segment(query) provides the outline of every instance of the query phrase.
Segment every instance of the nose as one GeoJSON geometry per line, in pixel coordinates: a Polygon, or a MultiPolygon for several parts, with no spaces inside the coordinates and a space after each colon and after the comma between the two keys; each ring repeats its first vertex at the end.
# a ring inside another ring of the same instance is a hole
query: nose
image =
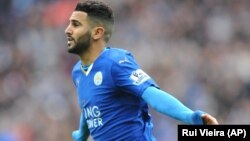
{"type": "Polygon", "coordinates": [[[72,31],[69,24],[65,30],[65,34],[70,35],[68,34],[72,34],[72,31]]]}

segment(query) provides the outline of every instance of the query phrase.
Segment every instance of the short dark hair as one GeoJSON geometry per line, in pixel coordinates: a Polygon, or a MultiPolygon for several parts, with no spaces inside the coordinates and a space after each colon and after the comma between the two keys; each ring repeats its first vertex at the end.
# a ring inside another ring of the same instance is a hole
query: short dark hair
{"type": "Polygon", "coordinates": [[[107,42],[108,42],[112,34],[114,22],[114,15],[112,9],[105,3],[100,1],[94,0],[89,0],[82,2],[78,2],[75,8],[75,11],[81,11],[86,12],[90,21],[93,25],[101,25],[105,28],[105,32],[104,34],[106,43],[107,42]]]}

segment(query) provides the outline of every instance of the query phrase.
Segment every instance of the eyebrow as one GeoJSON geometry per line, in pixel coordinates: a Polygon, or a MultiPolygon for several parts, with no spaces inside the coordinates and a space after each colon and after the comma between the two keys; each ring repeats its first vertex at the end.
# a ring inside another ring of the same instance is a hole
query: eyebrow
{"type": "Polygon", "coordinates": [[[77,21],[79,20],[71,19],[70,21],[72,22],[81,24],[81,22],[77,21]]]}

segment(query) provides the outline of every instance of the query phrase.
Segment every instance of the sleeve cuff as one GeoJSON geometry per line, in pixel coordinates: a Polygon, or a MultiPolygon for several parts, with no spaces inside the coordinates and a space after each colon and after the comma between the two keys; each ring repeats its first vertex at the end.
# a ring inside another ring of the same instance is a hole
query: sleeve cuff
{"type": "Polygon", "coordinates": [[[205,113],[202,111],[199,110],[195,111],[192,115],[192,120],[193,122],[192,123],[196,125],[203,125],[204,124],[202,119],[202,115],[205,113]]]}

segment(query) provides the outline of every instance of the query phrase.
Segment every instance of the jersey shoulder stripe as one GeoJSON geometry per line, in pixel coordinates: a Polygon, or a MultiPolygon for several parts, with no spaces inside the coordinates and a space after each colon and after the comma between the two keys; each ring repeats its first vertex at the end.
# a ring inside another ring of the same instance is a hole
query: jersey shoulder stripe
{"type": "Polygon", "coordinates": [[[108,53],[105,54],[105,58],[107,58],[113,62],[120,63],[122,63],[122,59],[124,61],[128,61],[127,58],[129,56],[133,58],[133,55],[128,51],[123,49],[117,48],[112,48],[108,47],[106,52],[108,53]]]}

